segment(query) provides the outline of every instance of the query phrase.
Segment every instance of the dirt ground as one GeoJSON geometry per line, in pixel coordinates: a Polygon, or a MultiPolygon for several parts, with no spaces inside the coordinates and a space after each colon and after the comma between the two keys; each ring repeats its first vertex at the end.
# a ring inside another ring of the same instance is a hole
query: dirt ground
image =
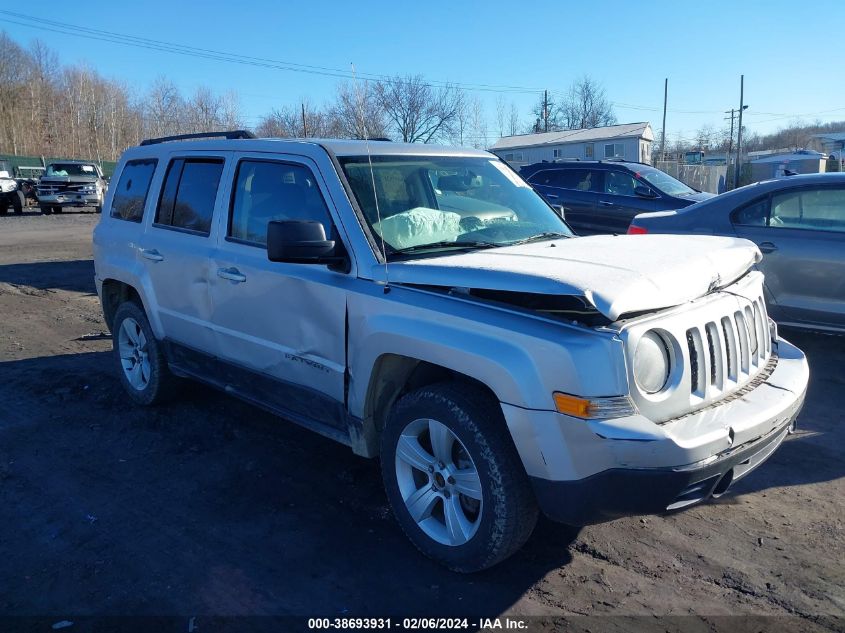
{"type": "Polygon", "coordinates": [[[46,217],[29,213],[0,219],[0,616],[48,616],[57,620],[109,615],[235,616],[240,615],[357,616],[457,616],[618,614],[660,616],[745,614],[787,616],[797,630],[841,630],[845,608],[845,485],[845,371],[845,338],[792,332],[786,335],[808,353],[813,377],[797,435],[791,436],[765,466],[742,480],[722,499],[672,515],[625,519],[580,530],[542,521],[526,548],[498,568],[472,576],[455,575],[424,559],[403,536],[388,509],[375,462],[356,457],[344,447],[207,388],[190,384],[179,403],[146,410],[129,404],[117,380],[93,282],[91,232],[99,217],[85,212],[46,217]]]}

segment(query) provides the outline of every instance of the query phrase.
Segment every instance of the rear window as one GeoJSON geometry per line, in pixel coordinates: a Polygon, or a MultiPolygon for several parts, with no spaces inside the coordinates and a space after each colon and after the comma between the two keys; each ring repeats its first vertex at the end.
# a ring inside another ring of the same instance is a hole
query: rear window
{"type": "Polygon", "coordinates": [[[223,159],[175,159],[169,165],[155,219],[156,224],[209,235],[217,192],[223,168],[223,159]]]}
{"type": "Polygon", "coordinates": [[[111,211],[111,217],[129,221],[138,222],[142,220],[146,200],[152,179],[157,163],[155,159],[129,160],[124,167],[113,195],[111,211]]]}

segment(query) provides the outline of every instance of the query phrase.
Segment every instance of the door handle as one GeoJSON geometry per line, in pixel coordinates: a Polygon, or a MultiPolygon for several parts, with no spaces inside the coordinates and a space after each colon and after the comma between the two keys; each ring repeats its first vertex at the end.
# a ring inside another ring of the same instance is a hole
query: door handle
{"type": "Polygon", "coordinates": [[[603,206],[609,206],[607,207],[614,206],[615,206],[613,202],[605,201],[599,201],[599,204],[603,206]]]}
{"type": "Polygon", "coordinates": [[[554,194],[545,194],[545,197],[551,199],[559,199],[559,196],[554,194]]]}
{"type": "Polygon", "coordinates": [[[766,241],[759,244],[759,249],[764,253],[770,253],[778,250],[778,248],[773,242],[766,241]]]}
{"type": "Polygon", "coordinates": [[[154,262],[160,262],[164,260],[164,257],[155,249],[141,249],[141,255],[145,258],[154,262]]]}
{"type": "Polygon", "coordinates": [[[241,273],[237,268],[227,268],[223,269],[217,269],[217,276],[224,279],[239,283],[242,283],[246,281],[246,276],[241,273]]]}

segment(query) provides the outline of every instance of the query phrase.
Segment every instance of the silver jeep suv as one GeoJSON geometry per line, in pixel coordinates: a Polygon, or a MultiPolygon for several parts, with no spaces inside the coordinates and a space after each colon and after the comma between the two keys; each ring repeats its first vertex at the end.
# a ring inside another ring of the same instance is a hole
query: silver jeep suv
{"type": "Polygon", "coordinates": [[[805,397],[809,370],[802,352],[779,337],[765,310],[757,247],[743,240],[716,237],[606,236],[575,238],[560,217],[500,159],[483,151],[385,142],[253,139],[249,133],[228,133],[218,140],[153,139],[127,151],[119,162],[94,239],[96,284],[114,341],[115,366],[131,399],[148,406],[177,394],[181,378],[201,380],[351,447],[358,456],[380,457],[385,489],[400,526],[423,553],[457,571],[476,571],[493,565],[515,552],[530,535],[540,510],[555,520],[582,525],[629,515],[669,511],[717,496],[765,460],[791,430],[805,397]]]}

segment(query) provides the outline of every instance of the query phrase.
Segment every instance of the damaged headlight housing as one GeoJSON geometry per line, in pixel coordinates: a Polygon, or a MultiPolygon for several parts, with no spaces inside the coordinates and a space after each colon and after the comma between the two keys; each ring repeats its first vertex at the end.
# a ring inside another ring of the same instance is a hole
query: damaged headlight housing
{"type": "Polygon", "coordinates": [[[669,379],[672,368],[672,356],[669,344],[664,335],[656,330],[649,330],[638,340],[633,360],[633,376],[639,388],[646,394],[653,395],[663,390],[669,379]]]}

